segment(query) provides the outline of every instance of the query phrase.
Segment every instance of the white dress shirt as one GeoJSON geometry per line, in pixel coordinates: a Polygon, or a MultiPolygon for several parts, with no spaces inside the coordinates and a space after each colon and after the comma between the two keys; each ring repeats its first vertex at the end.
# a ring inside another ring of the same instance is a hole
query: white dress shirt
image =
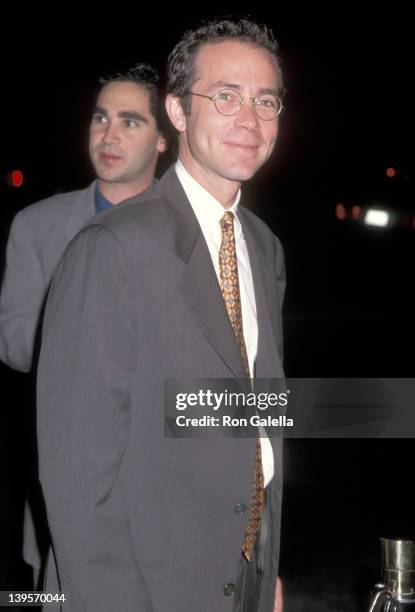
{"type": "MultiPolygon", "coordinates": [[[[231,207],[227,209],[234,214],[234,229],[242,315],[243,331],[251,377],[254,371],[258,342],[258,329],[254,288],[248,252],[238,215],[238,203],[241,195],[239,190],[231,207]]],[[[175,165],[175,171],[195,214],[207,244],[218,280],[220,285],[219,254],[222,236],[220,222],[225,212],[224,207],[186,171],[179,159],[175,165]]],[[[262,463],[264,478],[264,487],[270,482],[274,474],[274,461],[272,447],[269,439],[262,429],[261,444],[262,463]]]]}

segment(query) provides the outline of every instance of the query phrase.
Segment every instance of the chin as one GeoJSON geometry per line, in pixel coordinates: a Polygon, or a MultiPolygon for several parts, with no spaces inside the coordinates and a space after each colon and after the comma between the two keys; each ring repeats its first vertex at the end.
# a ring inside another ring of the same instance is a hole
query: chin
{"type": "Polygon", "coordinates": [[[251,179],[263,164],[263,160],[259,160],[258,158],[253,158],[248,160],[239,160],[233,163],[229,164],[227,169],[230,180],[245,181],[251,179]]]}
{"type": "Polygon", "coordinates": [[[98,178],[103,181],[108,183],[119,182],[119,178],[117,175],[106,172],[99,172],[101,173],[97,174],[98,178]]]}
{"type": "Polygon", "coordinates": [[[241,182],[247,181],[253,177],[259,168],[259,166],[254,166],[256,167],[233,168],[227,173],[227,177],[230,180],[241,182]]]}

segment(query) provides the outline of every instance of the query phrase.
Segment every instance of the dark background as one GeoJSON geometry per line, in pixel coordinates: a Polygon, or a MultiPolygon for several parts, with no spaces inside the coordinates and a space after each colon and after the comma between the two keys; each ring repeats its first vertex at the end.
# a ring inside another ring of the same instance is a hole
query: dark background
{"type": "MultiPolygon", "coordinates": [[[[413,32],[409,11],[401,2],[381,8],[340,2],[334,7],[296,5],[246,11],[273,27],[280,44],[287,92],[276,151],[269,163],[244,190],[245,201],[279,236],[285,248],[288,283],[285,307],[285,368],[289,377],[413,377],[414,314],[413,269],[415,258],[413,133],[413,32]],[[337,220],[334,207],[341,201],[349,212],[353,205],[382,204],[409,221],[384,230],[369,229],[357,220],[337,220]],[[385,175],[387,166],[398,170],[394,179],[385,175]]],[[[54,193],[86,186],[93,176],[87,158],[87,131],[97,77],[121,61],[149,61],[160,66],[184,29],[193,25],[198,14],[180,5],[146,12],[142,7],[98,6],[91,22],[83,15],[37,11],[35,26],[26,12],[24,22],[15,13],[7,21],[13,34],[3,44],[3,123],[2,127],[0,233],[2,258],[10,220],[20,208],[54,193]],[[25,184],[19,189],[9,187],[6,176],[13,168],[24,171],[25,184]]],[[[281,570],[287,590],[287,612],[366,610],[370,586],[378,580],[378,537],[383,536],[414,536],[413,509],[410,493],[413,481],[413,440],[356,439],[352,440],[287,440],[285,447],[285,478],[281,570]]],[[[29,415],[31,378],[0,366],[3,399],[0,420],[1,463],[0,589],[20,589],[28,585],[28,573],[20,557],[21,517],[29,464],[27,442],[33,416],[29,415]]],[[[228,4],[221,9],[203,11],[203,16],[235,12],[228,4]]]]}

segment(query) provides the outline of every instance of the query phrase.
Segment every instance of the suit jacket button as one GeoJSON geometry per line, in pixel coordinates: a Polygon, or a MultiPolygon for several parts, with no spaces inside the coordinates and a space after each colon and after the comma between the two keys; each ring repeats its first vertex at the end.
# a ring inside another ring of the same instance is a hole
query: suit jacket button
{"type": "Polygon", "coordinates": [[[236,589],[235,584],[231,583],[227,583],[226,585],[225,583],[224,589],[223,591],[225,596],[232,596],[235,592],[236,589]]]}
{"type": "Polygon", "coordinates": [[[235,514],[245,514],[247,510],[247,506],[245,504],[241,503],[237,503],[234,507],[234,510],[235,514]]]}

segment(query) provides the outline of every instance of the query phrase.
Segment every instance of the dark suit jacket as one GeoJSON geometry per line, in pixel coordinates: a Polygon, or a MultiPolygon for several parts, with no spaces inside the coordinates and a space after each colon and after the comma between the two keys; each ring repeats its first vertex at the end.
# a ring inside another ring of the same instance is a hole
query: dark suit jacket
{"type": "MultiPolygon", "coordinates": [[[[67,600],[66,612],[106,611],[135,612],[223,612],[233,610],[233,597],[224,595],[224,584],[236,582],[247,516],[235,512],[236,503],[249,504],[255,439],[176,439],[164,437],[163,410],[163,385],[165,378],[243,378],[244,369],[205,240],[173,167],[150,191],[97,219],[71,242],[56,273],[46,310],[38,380],[38,429],[40,477],[46,502],[57,568],[49,567],[49,581],[55,572],[67,600]]],[[[281,353],[282,346],[281,309],[284,287],[283,255],[279,241],[257,217],[241,208],[240,217],[249,252],[255,288],[259,334],[256,375],[263,378],[282,376],[281,353]]],[[[282,486],[281,440],[274,438],[275,475],[269,487],[272,522],[265,555],[265,588],[259,612],[271,612],[277,576],[282,486]]]]}

